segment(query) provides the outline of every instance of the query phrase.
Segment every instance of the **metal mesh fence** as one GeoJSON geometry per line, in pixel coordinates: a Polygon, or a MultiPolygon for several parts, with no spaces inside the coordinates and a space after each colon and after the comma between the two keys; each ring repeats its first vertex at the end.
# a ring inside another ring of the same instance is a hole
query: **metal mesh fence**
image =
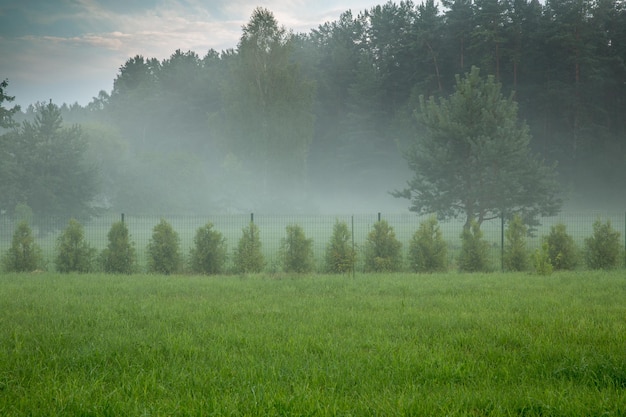
{"type": "MultiPolygon", "coordinates": [[[[210,222],[225,237],[229,256],[225,270],[232,270],[233,253],[242,235],[242,230],[252,221],[258,226],[267,272],[280,271],[279,253],[281,241],[286,235],[286,226],[299,224],[307,238],[312,239],[317,271],[323,271],[325,249],[331,238],[335,222],[345,222],[353,237],[354,246],[357,252],[357,271],[363,270],[365,244],[374,224],[380,219],[387,221],[394,231],[397,239],[401,242],[404,262],[403,269],[409,271],[408,252],[410,240],[426,217],[420,217],[412,213],[373,213],[369,214],[341,215],[275,215],[253,214],[229,214],[200,216],[178,215],[155,216],[151,215],[114,214],[101,216],[83,224],[86,241],[100,252],[108,245],[107,235],[112,224],[123,219],[136,248],[140,270],[145,271],[147,264],[146,248],[152,236],[154,226],[164,218],[179,235],[181,252],[186,259],[194,243],[194,237],[198,229],[210,222]]],[[[559,223],[565,224],[567,232],[572,236],[578,248],[583,250],[586,238],[592,235],[594,222],[599,219],[603,222],[610,221],[613,228],[619,232],[622,247],[626,237],[626,214],[601,212],[563,212],[557,216],[541,219],[541,224],[527,240],[529,254],[541,246],[542,238],[550,233],[551,227],[559,223]]],[[[56,224],[48,219],[34,219],[32,228],[37,245],[41,248],[49,270],[54,270],[54,259],[56,255],[56,241],[68,223],[56,224]]],[[[481,227],[484,239],[490,244],[490,261],[494,271],[501,268],[503,236],[502,222],[498,219],[483,223],[481,227]]],[[[448,247],[449,265],[453,270],[460,250],[463,220],[452,220],[438,223],[448,247]]],[[[0,216],[0,253],[4,254],[10,246],[13,234],[17,223],[6,216],[0,216]]]]}

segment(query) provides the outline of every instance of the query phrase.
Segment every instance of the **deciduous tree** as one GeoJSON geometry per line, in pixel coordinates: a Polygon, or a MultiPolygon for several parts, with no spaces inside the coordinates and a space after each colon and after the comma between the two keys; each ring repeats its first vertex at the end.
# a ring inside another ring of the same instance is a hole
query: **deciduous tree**
{"type": "Polygon", "coordinates": [[[268,9],[256,8],[249,22],[243,28],[243,33],[238,46],[238,57],[233,61],[232,76],[225,89],[225,110],[217,122],[222,124],[225,137],[224,146],[256,172],[260,183],[256,188],[262,192],[265,201],[269,201],[277,193],[294,193],[301,187],[306,176],[307,155],[313,132],[313,85],[303,77],[297,65],[291,60],[292,48],[291,35],[280,25],[268,9]]]}

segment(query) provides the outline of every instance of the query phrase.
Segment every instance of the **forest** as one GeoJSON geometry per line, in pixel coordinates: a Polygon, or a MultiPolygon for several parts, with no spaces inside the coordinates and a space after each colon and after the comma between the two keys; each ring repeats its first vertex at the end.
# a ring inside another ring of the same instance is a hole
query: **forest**
{"type": "MultiPolygon", "coordinates": [[[[624,207],[626,199],[626,2],[612,0],[443,0],[439,3],[429,0],[419,4],[409,1],[387,3],[359,12],[348,11],[306,33],[294,33],[280,24],[269,10],[257,9],[244,27],[238,44],[225,51],[175,51],[165,60],[137,55],[120,64],[111,92],[99,91],[88,105],[36,103],[12,114],[13,123],[4,123],[0,160],[6,171],[16,146],[46,127],[67,138],[64,155],[83,155],[79,178],[62,177],[55,182],[75,191],[66,194],[68,207],[58,207],[59,212],[78,210],[112,210],[147,214],[229,212],[354,212],[408,209],[408,201],[394,198],[389,192],[404,186],[410,175],[403,153],[423,128],[418,119],[420,97],[447,97],[455,91],[455,76],[469,73],[474,65],[501,84],[504,96],[512,95],[519,107],[519,118],[529,125],[532,149],[548,164],[555,164],[566,203],[588,209],[624,207]]],[[[40,183],[32,190],[2,181],[3,211],[26,203],[36,214],[45,214],[52,205],[40,196],[53,185],[40,183]]],[[[22,161],[21,166],[42,167],[43,156],[22,161]]]]}

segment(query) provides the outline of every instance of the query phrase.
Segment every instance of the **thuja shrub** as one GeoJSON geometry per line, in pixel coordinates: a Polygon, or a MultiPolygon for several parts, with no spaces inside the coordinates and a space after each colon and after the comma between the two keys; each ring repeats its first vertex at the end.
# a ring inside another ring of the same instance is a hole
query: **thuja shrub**
{"type": "Polygon", "coordinates": [[[314,270],[313,239],[307,239],[302,228],[298,225],[288,225],[286,228],[286,237],[281,240],[280,255],[284,272],[306,273],[314,270]]]}
{"type": "Polygon", "coordinates": [[[548,244],[549,257],[554,270],[572,270],[577,266],[578,262],[579,253],[572,236],[567,233],[565,224],[560,223],[551,227],[551,231],[543,240],[548,244]]]}
{"type": "Polygon", "coordinates": [[[190,251],[190,267],[192,272],[204,274],[218,274],[223,271],[227,256],[227,251],[226,240],[220,232],[213,229],[213,224],[209,222],[204,226],[199,228],[196,232],[194,239],[194,245],[190,251]]]}
{"type": "Polygon", "coordinates": [[[3,269],[7,272],[31,272],[36,270],[45,268],[44,262],[41,249],[35,242],[32,230],[27,221],[21,221],[17,226],[12,238],[11,246],[7,251],[2,259],[3,269]]]}
{"type": "Polygon", "coordinates": [[[593,223],[593,235],[585,240],[585,258],[587,266],[592,269],[612,269],[618,267],[621,263],[621,254],[622,250],[620,242],[620,233],[612,228],[610,220],[604,223],[599,219],[593,223]]]}
{"type": "Polygon", "coordinates": [[[536,249],[533,256],[533,266],[536,274],[541,275],[551,275],[553,271],[552,263],[550,259],[549,252],[549,248],[548,244],[545,240],[542,244],[541,249],[536,249]]]}
{"type": "Polygon", "coordinates": [[[108,273],[131,274],[137,270],[137,258],[134,243],[131,239],[127,226],[124,222],[120,221],[112,224],[107,236],[108,242],[107,247],[101,252],[100,259],[103,270],[108,273]]]}
{"type": "Polygon", "coordinates": [[[161,219],[159,223],[154,226],[151,238],[147,246],[148,260],[148,273],[170,274],[180,272],[182,265],[182,258],[180,250],[180,240],[177,233],[165,219],[161,219]]]}
{"type": "Polygon", "coordinates": [[[365,272],[396,272],[402,270],[402,263],[401,244],[396,237],[393,228],[384,220],[380,220],[374,224],[372,229],[368,235],[365,245],[365,264],[364,266],[365,272]]]}
{"type": "Polygon", "coordinates": [[[90,246],[85,240],[83,227],[76,219],[70,219],[66,228],[57,239],[57,255],[55,259],[56,270],[63,273],[75,272],[86,273],[92,271],[95,263],[96,249],[90,246]]]}
{"type": "Polygon", "coordinates": [[[477,222],[473,221],[470,227],[464,229],[461,235],[462,244],[461,245],[461,250],[458,261],[459,269],[464,272],[486,272],[491,270],[488,258],[489,245],[483,238],[483,234],[477,222]]]}
{"type": "Polygon", "coordinates": [[[242,235],[238,242],[237,248],[234,253],[234,268],[237,273],[258,273],[262,271],[265,266],[265,262],[261,247],[260,235],[258,227],[251,221],[248,226],[242,229],[242,235]]]}
{"type": "Polygon", "coordinates": [[[421,223],[418,229],[413,236],[409,246],[409,260],[411,268],[414,272],[438,272],[447,270],[447,245],[443,238],[437,219],[433,216],[421,223]]]}
{"type": "Polygon", "coordinates": [[[528,231],[527,227],[520,216],[516,214],[511,220],[505,232],[506,243],[505,243],[503,256],[504,268],[509,271],[524,271],[528,269],[529,263],[529,255],[526,246],[526,238],[528,231]]]}
{"type": "Polygon", "coordinates": [[[333,233],[326,248],[325,257],[325,271],[329,273],[337,273],[341,274],[353,271],[356,260],[356,253],[351,242],[351,234],[346,222],[341,222],[337,221],[333,227],[333,233]]]}

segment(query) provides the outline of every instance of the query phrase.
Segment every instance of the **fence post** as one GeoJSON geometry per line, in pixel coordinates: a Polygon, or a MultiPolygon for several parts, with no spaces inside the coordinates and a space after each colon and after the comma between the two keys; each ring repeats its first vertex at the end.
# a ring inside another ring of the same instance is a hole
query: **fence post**
{"type": "MultiPolygon", "coordinates": [[[[352,245],[352,249],[354,255],[355,253],[355,249],[354,230],[354,215],[352,215],[351,218],[351,231],[352,245]]],[[[355,278],[356,258],[354,258],[352,270],[352,277],[355,278]]]]}
{"type": "Polygon", "coordinates": [[[124,223],[125,217],[124,213],[121,213],[121,222],[124,223]]]}
{"type": "Polygon", "coordinates": [[[381,212],[378,212],[378,217],[377,215],[378,221],[379,223],[381,220],[381,212]]]}
{"type": "Polygon", "coordinates": [[[504,237],[505,231],[504,233],[505,223],[505,219],[504,212],[502,209],[501,214],[501,257],[501,271],[504,271],[504,237]]]}
{"type": "Polygon", "coordinates": [[[254,223],[254,213],[250,213],[250,222],[253,223],[254,223]]]}

